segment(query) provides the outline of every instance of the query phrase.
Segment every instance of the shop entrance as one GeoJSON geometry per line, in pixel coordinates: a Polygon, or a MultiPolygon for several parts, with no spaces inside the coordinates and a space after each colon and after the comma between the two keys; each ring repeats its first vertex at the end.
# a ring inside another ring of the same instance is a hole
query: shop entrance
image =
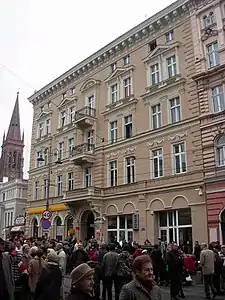
{"type": "Polygon", "coordinates": [[[94,225],[95,217],[92,211],[88,210],[82,214],[81,221],[81,237],[82,241],[89,240],[93,237],[95,237],[95,229],[94,225]]]}

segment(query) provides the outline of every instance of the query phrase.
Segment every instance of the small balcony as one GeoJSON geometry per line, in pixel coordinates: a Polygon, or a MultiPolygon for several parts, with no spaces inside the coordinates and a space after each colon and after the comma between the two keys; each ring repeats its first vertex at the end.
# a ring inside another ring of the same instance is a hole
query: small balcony
{"type": "Polygon", "coordinates": [[[85,144],[78,145],[73,148],[71,155],[71,161],[76,165],[80,166],[86,164],[93,164],[95,159],[95,146],[94,144],[84,143],[85,144]]]}
{"type": "Polygon", "coordinates": [[[96,118],[96,109],[88,106],[87,106],[76,111],[75,114],[74,123],[80,128],[85,129],[89,127],[93,126],[93,122],[96,118]]]}
{"type": "Polygon", "coordinates": [[[90,186],[92,187],[81,188],[75,189],[71,191],[66,191],[65,196],[64,194],[65,199],[63,200],[67,203],[68,202],[74,202],[86,200],[93,199],[101,199],[102,195],[102,190],[101,188],[90,186]]]}

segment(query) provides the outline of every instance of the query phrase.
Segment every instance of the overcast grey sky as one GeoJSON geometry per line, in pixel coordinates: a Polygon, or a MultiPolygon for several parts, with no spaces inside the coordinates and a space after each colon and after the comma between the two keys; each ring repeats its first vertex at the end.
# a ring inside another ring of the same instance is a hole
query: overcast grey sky
{"type": "Polygon", "coordinates": [[[171,0],[161,0],[157,1],[149,0],[129,1],[121,0],[107,1],[99,0],[95,1],[89,0],[0,0],[0,110],[1,114],[0,121],[0,139],[8,127],[18,88],[20,89],[21,128],[25,130],[25,175],[29,167],[29,152],[31,135],[32,115],[32,106],[27,99],[34,91],[39,89],[85,58],[125,32],[175,1],[171,0]]]}

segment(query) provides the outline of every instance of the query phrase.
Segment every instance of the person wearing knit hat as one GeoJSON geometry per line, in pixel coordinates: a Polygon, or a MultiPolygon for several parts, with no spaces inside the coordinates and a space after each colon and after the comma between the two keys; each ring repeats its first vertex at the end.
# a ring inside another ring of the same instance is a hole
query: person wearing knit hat
{"type": "Polygon", "coordinates": [[[68,300],[73,300],[77,299],[90,300],[95,299],[93,295],[93,290],[94,280],[93,282],[94,271],[88,264],[84,263],[83,263],[78,266],[71,272],[72,286],[71,291],[67,299],[68,300]]]}

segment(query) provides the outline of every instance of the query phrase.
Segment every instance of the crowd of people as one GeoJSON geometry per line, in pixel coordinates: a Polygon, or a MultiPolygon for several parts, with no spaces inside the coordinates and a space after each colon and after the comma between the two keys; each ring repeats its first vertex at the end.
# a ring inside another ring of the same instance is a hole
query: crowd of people
{"type": "MultiPolygon", "coordinates": [[[[51,299],[58,300],[62,299],[73,300],[113,300],[113,287],[114,285],[115,300],[133,300],[144,299],[161,300],[162,296],[159,286],[163,285],[170,286],[171,299],[175,300],[185,298],[182,284],[190,275],[184,262],[185,258],[185,253],[176,243],[166,244],[159,239],[159,244],[150,247],[150,242],[146,241],[146,247],[142,247],[136,243],[127,242],[119,243],[115,241],[109,244],[99,243],[94,238],[85,243],[76,240],[73,236],[69,236],[63,243],[48,239],[44,237],[40,239],[26,239],[22,236],[4,241],[0,238],[0,300],[47,300],[51,299]],[[65,274],[70,274],[71,280],[71,286],[70,293],[65,296],[64,283],[65,274]]],[[[205,295],[207,299],[214,298],[219,294],[223,294],[225,290],[225,246],[221,246],[217,243],[211,243],[209,246],[196,242],[194,250],[195,270],[201,269],[204,281],[205,295]]]]}

